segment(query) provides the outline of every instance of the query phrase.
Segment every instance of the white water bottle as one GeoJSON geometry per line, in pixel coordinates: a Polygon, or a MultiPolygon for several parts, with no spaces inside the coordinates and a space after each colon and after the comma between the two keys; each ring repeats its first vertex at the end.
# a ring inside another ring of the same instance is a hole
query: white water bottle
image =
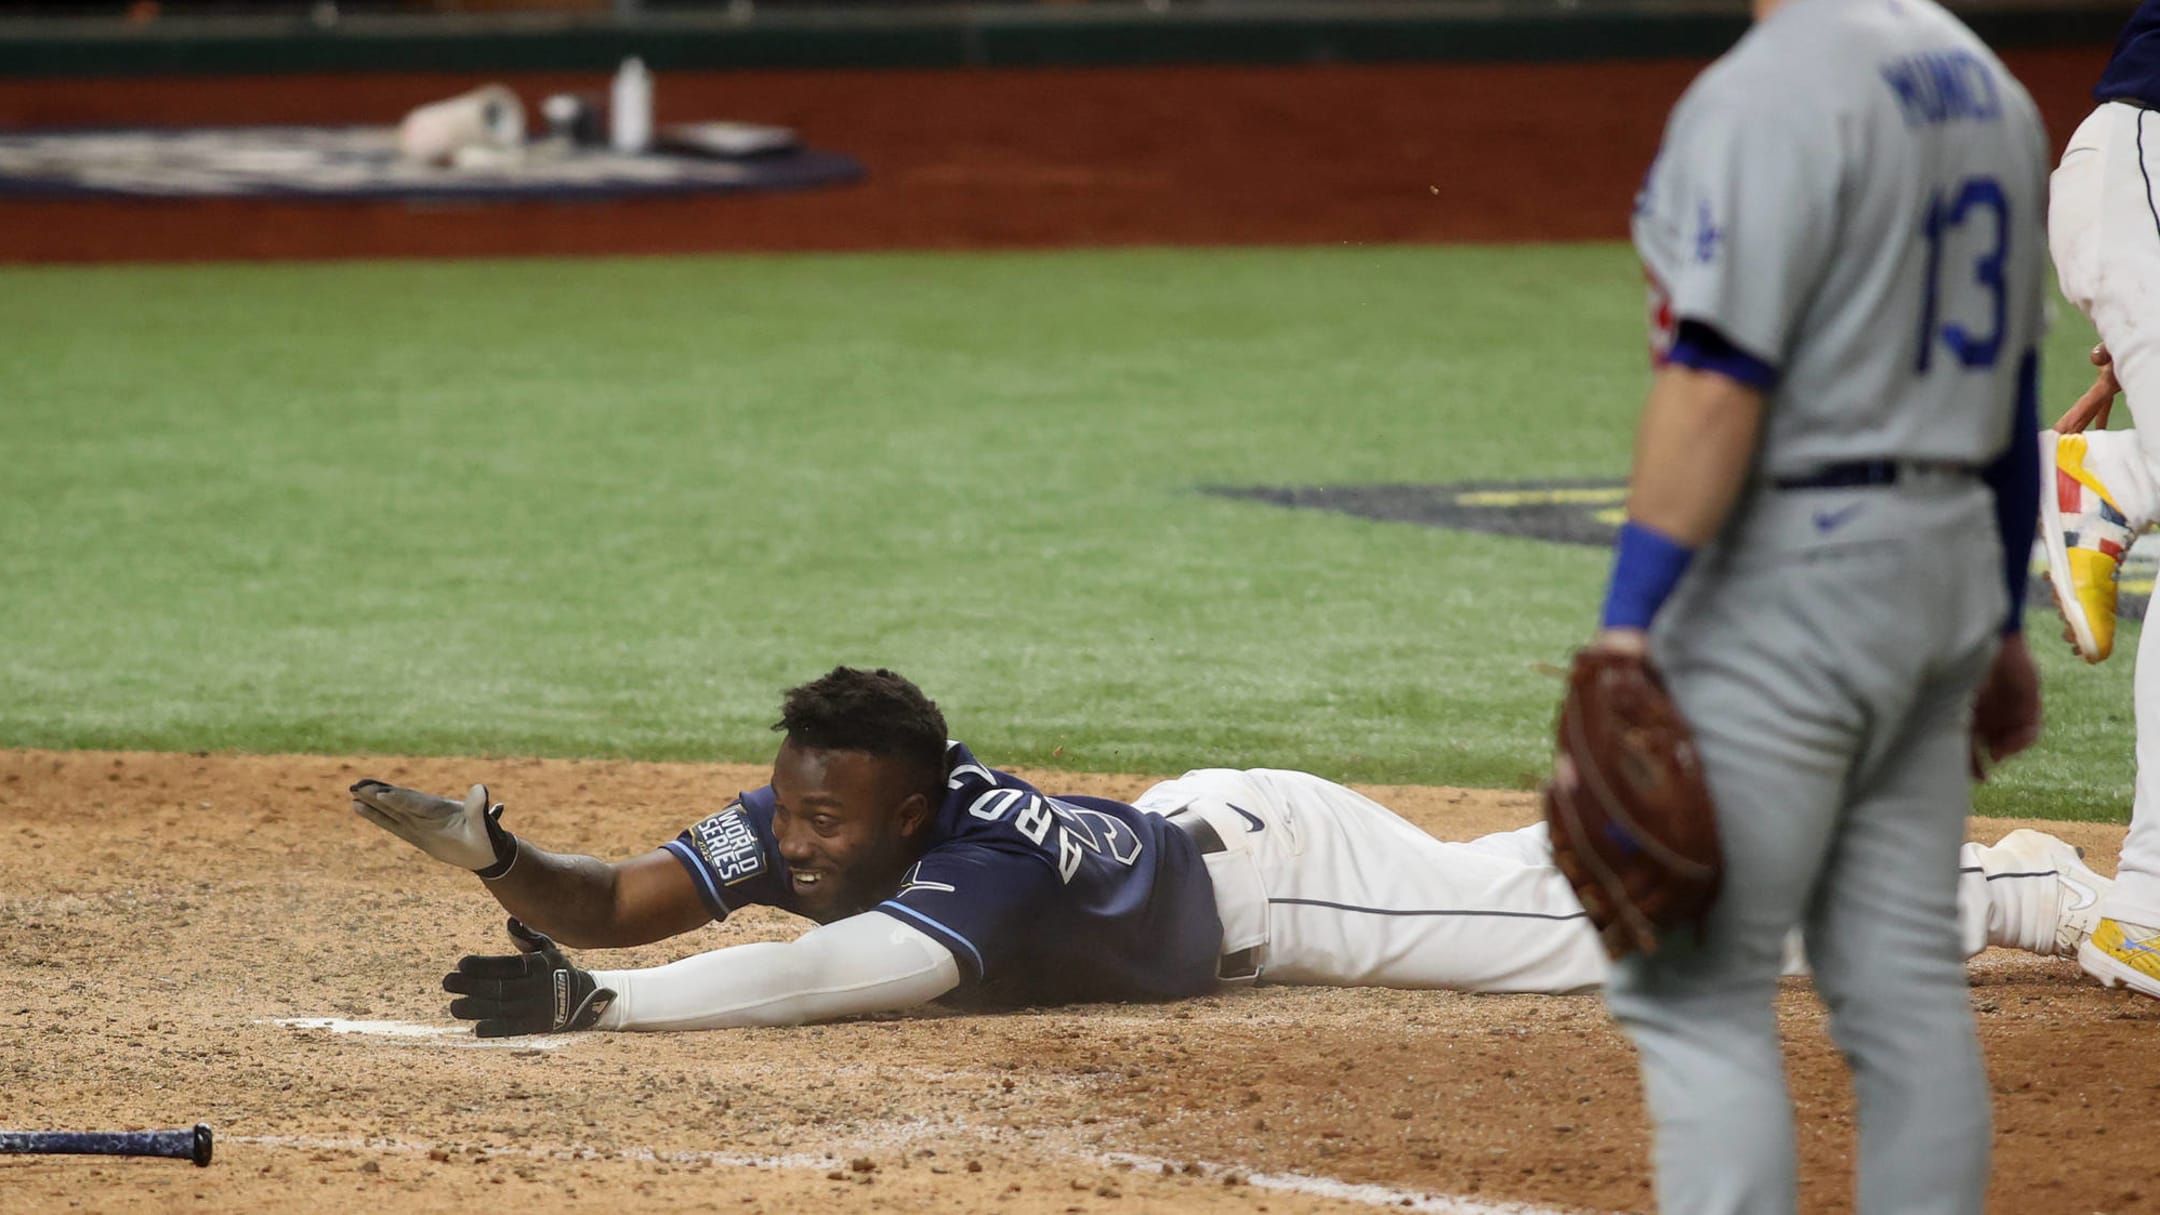
{"type": "Polygon", "coordinates": [[[653,130],[653,85],[651,76],[640,58],[632,57],[623,61],[613,81],[610,108],[610,145],[617,153],[636,154],[646,152],[651,145],[653,130]]]}

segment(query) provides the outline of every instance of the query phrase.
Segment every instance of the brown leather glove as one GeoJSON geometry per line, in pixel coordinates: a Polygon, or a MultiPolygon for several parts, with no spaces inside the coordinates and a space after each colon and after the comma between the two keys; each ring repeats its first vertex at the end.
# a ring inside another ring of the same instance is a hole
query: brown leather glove
{"type": "Polygon", "coordinates": [[[1554,857],[1615,960],[1633,951],[1655,952],[1661,931],[1688,924],[1700,926],[1719,891],[1722,867],[1716,816],[1690,730],[1646,655],[1585,648],[1576,654],[1559,716],[1554,776],[1541,787],[1541,799],[1554,857]]]}

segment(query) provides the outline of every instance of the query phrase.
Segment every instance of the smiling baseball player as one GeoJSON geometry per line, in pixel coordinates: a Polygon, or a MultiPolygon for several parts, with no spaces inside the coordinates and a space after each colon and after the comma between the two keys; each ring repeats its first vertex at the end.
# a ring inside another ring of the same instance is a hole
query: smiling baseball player
{"type": "MultiPolygon", "coordinates": [[[[1551,860],[1543,826],[1445,844],[1352,790],[1297,771],[1204,769],[1155,786],[1134,803],[1044,794],[947,740],[943,715],[912,683],[890,672],[840,668],[785,695],[772,783],[744,794],[655,851],[617,863],[549,853],[505,831],[483,785],[461,802],[367,780],[353,786],[353,810],[439,859],[476,872],[514,920],[520,955],[465,958],[445,984],[482,1037],[576,1029],[669,1030],[791,1024],[939,1003],[966,1008],[1171,999],[1248,981],[1559,993],[1596,987],[1608,973],[1604,951],[1551,860]],[[735,945],[644,970],[588,970],[572,965],[542,931],[572,946],[624,947],[676,936],[750,905],[778,906],[820,925],[791,942],[735,945]]],[[[1968,953],[1992,943],[2052,956],[2075,950],[2106,881],[2083,866],[2071,847],[2039,832],[2017,831],[1993,847],[1967,845],[1961,896],[1968,953]]]]}

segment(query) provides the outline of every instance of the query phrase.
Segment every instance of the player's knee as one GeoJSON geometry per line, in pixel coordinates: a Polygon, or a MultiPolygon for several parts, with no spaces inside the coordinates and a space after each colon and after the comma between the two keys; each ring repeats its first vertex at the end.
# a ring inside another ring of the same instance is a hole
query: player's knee
{"type": "Polygon", "coordinates": [[[1883,973],[1817,968],[1816,981],[1828,1009],[1831,1037],[1856,1068],[1899,1066],[1901,1061],[1928,1057],[1966,1049],[1957,1039],[1971,1037],[1971,1008],[1961,966],[1947,966],[1940,975],[1917,970],[1883,973]]]}

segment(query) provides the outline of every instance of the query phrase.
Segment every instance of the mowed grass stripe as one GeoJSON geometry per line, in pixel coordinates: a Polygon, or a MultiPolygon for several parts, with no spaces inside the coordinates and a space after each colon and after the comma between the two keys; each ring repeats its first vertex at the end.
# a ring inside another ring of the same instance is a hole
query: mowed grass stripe
{"type": "MultiPolygon", "coordinates": [[[[1521,786],[1542,769],[1557,683],[1539,674],[1586,634],[1607,564],[1597,551],[1286,511],[1201,496],[1199,486],[1621,476],[1645,378],[1639,271],[1619,245],[4,270],[0,278],[0,451],[0,745],[762,759],[778,690],[840,661],[898,666],[944,701],[956,732],[999,762],[1155,772],[1207,764],[1294,766],[1361,780],[1521,786]]],[[[2050,657],[2053,730],[2041,756],[2007,769],[1981,805],[2008,814],[2120,817],[2128,798],[2128,661],[2090,671],[2050,657]]],[[[2082,384],[2088,331],[2066,322],[2052,339],[2049,400],[2068,401],[2082,384]]]]}

